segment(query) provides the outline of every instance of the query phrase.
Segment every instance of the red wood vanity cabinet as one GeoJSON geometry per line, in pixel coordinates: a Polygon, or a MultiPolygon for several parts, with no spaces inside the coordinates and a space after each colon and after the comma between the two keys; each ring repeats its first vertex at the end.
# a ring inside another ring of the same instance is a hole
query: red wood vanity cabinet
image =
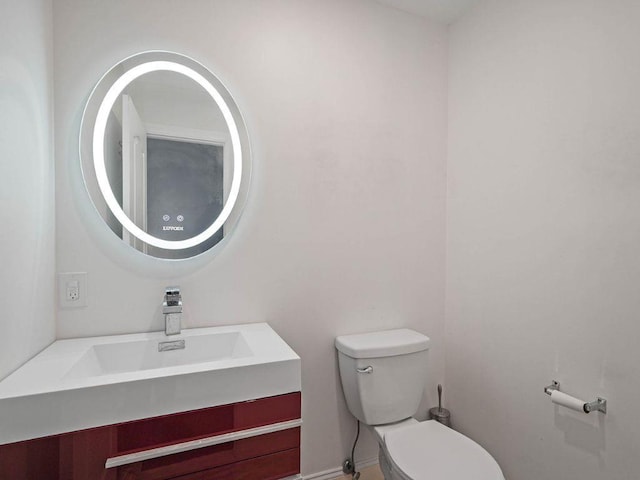
{"type": "Polygon", "coordinates": [[[0,446],[0,479],[5,480],[260,480],[273,480],[295,475],[300,472],[300,438],[301,394],[297,392],[287,394],[100,427],[15,443],[0,446]]]}

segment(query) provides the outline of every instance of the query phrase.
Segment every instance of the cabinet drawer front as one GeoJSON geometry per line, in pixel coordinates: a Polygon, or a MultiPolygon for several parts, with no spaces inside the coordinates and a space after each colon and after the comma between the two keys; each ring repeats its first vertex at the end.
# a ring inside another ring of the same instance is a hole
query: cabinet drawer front
{"type": "Polygon", "coordinates": [[[287,394],[228,405],[217,406],[199,410],[135,421],[117,425],[117,447],[116,456],[178,443],[192,441],[197,439],[299,419],[301,415],[301,392],[287,394]]]}
{"type": "Polygon", "coordinates": [[[263,437],[264,435],[299,427],[302,424],[301,419],[287,422],[275,424],[237,432],[233,432],[225,434],[187,442],[180,443],[119,456],[108,458],[105,463],[105,469],[166,457],[172,457],[178,454],[199,450],[215,446],[228,445],[235,442],[256,437],[263,437]]]}
{"type": "MultiPolygon", "coordinates": [[[[257,464],[265,464],[273,468],[273,459],[278,457],[273,455],[280,452],[298,450],[300,443],[300,428],[291,429],[204,448],[134,463],[117,468],[117,480],[163,480],[177,477],[181,478],[191,472],[201,472],[213,469],[223,471],[236,471],[234,465],[241,463],[247,466],[246,460],[264,459],[257,464]]],[[[299,472],[299,464],[297,464],[298,470],[294,474],[299,472]]],[[[254,480],[263,477],[253,477],[254,480]]],[[[288,465],[292,462],[287,459],[288,465]]]]}
{"type": "Polygon", "coordinates": [[[297,448],[252,459],[221,467],[208,470],[190,475],[170,478],[170,480],[275,480],[284,478],[295,475],[300,472],[300,450],[297,448]]]}

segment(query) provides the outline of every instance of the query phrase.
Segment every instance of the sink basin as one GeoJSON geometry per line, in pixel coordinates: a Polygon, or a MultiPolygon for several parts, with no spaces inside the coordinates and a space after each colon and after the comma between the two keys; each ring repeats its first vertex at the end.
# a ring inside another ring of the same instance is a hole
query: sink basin
{"type": "Polygon", "coordinates": [[[155,338],[135,341],[127,341],[92,345],[87,351],[74,365],[64,378],[85,377],[163,368],[177,366],[227,360],[246,357],[253,354],[242,334],[238,332],[227,332],[225,333],[213,333],[191,336],[187,339],[173,340],[173,336],[159,339],[155,338]],[[176,342],[184,341],[184,348],[163,351],[159,351],[158,345],[162,342],[176,342]]]}
{"type": "Polygon", "coordinates": [[[266,322],[250,324],[191,329],[183,330],[180,335],[165,336],[163,332],[158,332],[62,340],[56,341],[0,383],[0,445],[50,435],[139,419],[301,391],[300,359],[266,322]],[[185,349],[158,351],[159,342],[184,342],[185,349]]]}

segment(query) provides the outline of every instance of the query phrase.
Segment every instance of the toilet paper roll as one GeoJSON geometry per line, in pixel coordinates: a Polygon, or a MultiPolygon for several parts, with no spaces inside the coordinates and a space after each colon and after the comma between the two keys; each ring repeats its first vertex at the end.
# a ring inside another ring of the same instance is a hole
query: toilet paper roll
{"type": "Polygon", "coordinates": [[[553,390],[551,393],[551,401],[555,404],[561,405],[574,410],[584,412],[586,411],[584,409],[585,403],[584,401],[571,396],[557,390],[553,390]]]}

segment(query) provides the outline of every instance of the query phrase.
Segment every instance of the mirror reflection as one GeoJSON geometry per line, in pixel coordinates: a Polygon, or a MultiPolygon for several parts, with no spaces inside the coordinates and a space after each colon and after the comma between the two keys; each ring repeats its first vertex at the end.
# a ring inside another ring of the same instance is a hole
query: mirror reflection
{"type": "MultiPolygon", "coordinates": [[[[122,210],[138,227],[157,238],[171,241],[188,239],[201,233],[209,227],[220,214],[228,196],[231,147],[228,128],[220,110],[208,93],[198,84],[182,74],[168,71],[155,71],[141,76],[129,84],[116,100],[109,115],[104,138],[105,164],[110,186],[122,210]]],[[[225,232],[222,228],[207,240],[186,252],[182,250],[165,250],[145,243],[126,230],[110,211],[108,224],[115,233],[136,249],[161,258],[183,258],[206,251],[222,239],[225,232]]]]}

